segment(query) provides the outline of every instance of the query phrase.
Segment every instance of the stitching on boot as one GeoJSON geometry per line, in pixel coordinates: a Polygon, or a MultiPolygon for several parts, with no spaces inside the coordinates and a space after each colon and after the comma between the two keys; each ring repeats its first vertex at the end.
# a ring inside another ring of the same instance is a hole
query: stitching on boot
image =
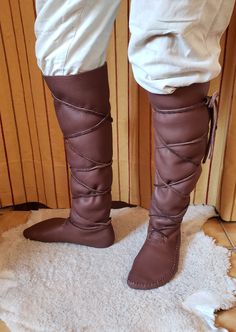
{"type": "Polygon", "coordinates": [[[174,109],[167,110],[169,109],[165,110],[166,109],[162,110],[158,109],[157,107],[153,108],[154,111],[159,113],[168,114],[182,113],[192,111],[199,111],[198,107],[199,108],[206,106],[206,101],[204,100],[203,102],[194,104],[187,107],[177,108],[173,110],[174,109]]]}
{"type": "Polygon", "coordinates": [[[181,244],[180,237],[179,238],[178,242],[175,248],[175,252],[176,254],[171,260],[173,263],[172,268],[171,266],[170,272],[167,273],[163,275],[159,279],[152,283],[140,283],[133,281],[132,282],[129,278],[128,281],[134,285],[147,287],[152,286],[159,286],[163,285],[163,282],[168,282],[170,276],[171,277],[175,275],[175,271],[177,272],[176,268],[177,262],[177,255],[179,254],[178,252],[180,248],[180,242],[181,244]]]}

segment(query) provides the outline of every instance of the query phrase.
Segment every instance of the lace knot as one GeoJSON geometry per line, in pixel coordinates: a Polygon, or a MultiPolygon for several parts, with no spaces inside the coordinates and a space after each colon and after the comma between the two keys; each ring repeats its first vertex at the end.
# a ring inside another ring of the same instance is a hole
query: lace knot
{"type": "Polygon", "coordinates": [[[217,126],[218,114],[218,103],[217,99],[219,95],[219,93],[217,92],[213,92],[215,93],[211,96],[207,96],[205,99],[205,104],[207,107],[210,113],[210,131],[209,138],[207,144],[205,155],[203,159],[203,163],[205,163],[208,157],[210,159],[212,158],[214,145],[215,138],[217,126]]]}
{"type": "Polygon", "coordinates": [[[149,239],[156,238],[157,240],[157,237],[161,236],[161,237],[164,241],[168,239],[168,236],[162,231],[165,230],[160,228],[154,227],[156,228],[151,228],[149,232],[149,237],[148,237],[149,239]]]}

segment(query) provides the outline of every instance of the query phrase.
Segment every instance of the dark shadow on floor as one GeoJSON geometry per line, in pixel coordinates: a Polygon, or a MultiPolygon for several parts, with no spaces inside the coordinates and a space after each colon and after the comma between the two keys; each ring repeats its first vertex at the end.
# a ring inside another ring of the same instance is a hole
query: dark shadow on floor
{"type": "MultiPolygon", "coordinates": [[[[28,203],[24,203],[10,206],[4,207],[1,209],[7,208],[5,209],[10,209],[13,211],[26,211],[42,209],[49,209],[49,207],[44,204],[37,202],[26,202],[28,203]]],[[[137,205],[127,203],[123,201],[112,201],[112,205],[110,206],[114,209],[117,209],[125,207],[136,207],[137,205]]]]}

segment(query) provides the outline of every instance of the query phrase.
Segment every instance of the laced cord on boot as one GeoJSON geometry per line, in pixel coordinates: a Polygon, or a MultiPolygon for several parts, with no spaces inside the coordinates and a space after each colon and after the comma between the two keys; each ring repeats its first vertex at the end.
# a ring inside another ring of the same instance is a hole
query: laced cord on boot
{"type": "Polygon", "coordinates": [[[153,232],[157,232],[161,234],[163,238],[169,237],[162,231],[170,229],[180,221],[181,221],[188,208],[190,197],[190,192],[184,192],[181,190],[177,189],[177,186],[182,184],[183,186],[191,182],[196,183],[200,175],[201,165],[200,167],[201,162],[205,163],[207,157],[212,158],[213,148],[217,125],[218,102],[217,102],[218,92],[215,92],[212,97],[207,96],[203,102],[186,107],[168,110],[160,110],[156,107],[153,107],[153,111],[165,115],[169,115],[177,113],[184,113],[196,110],[199,111],[206,106],[210,114],[210,133],[209,129],[202,135],[193,139],[178,143],[168,143],[164,137],[160,133],[158,129],[158,123],[156,126],[156,136],[159,142],[156,147],[160,154],[162,149],[166,149],[183,163],[190,163],[193,167],[193,172],[175,181],[166,181],[159,170],[157,164],[156,171],[156,179],[159,179],[158,183],[154,183],[157,200],[158,198],[158,191],[166,189],[172,191],[174,197],[182,197],[183,206],[180,206],[180,211],[177,215],[172,215],[164,211],[162,206],[153,206],[159,202],[155,202],[153,192],[153,198],[149,214],[150,218],[150,222],[149,237],[153,232]],[[206,144],[205,153],[199,158],[199,162],[196,162],[192,159],[182,154],[178,148],[182,146],[190,146],[196,144],[202,144],[202,141],[206,141],[207,136],[209,131],[209,137],[206,144]],[[164,225],[158,224],[158,220],[162,219],[163,217],[174,222],[172,223],[167,223],[164,225]],[[153,211],[157,211],[154,214],[153,211]]]}
{"type": "MultiPolygon", "coordinates": [[[[164,240],[168,239],[168,235],[164,232],[167,230],[172,230],[178,228],[177,225],[181,223],[179,222],[173,222],[175,223],[170,223],[163,225],[158,224],[156,225],[151,224],[151,227],[149,231],[148,238],[152,238],[153,233],[155,237],[155,234],[160,234],[161,236],[164,240]]],[[[163,216],[158,216],[160,219],[160,217],[163,218],[172,219],[168,216],[165,216],[161,215],[163,216]]],[[[149,214],[150,218],[152,216],[156,217],[156,215],[149,214]]],[[[173,217],[174,219],[174,216],[173,217]]]]}
{"type": "Polygon", "coordinates": [[[106,222],[102,221],[103,222],[96,222],[96,224],[92,223],[87,223],[85,227],[85,225],[79,225],[71,220],[72,219],[68,217],[66,221],[66,222],[70,222],[72,224],[76,227],[85,230],[101,230],[107,227],[111,224],[112,219],[110,216],[109,218],[106,222]]]}
{"type": "MultiPolygon", "coordinates": [[[[111,192],[110,182],[106,189],[97,189],[85,182],[86,177],[82,175],[83,173],[87,172],[98,171],[102,172],[107,166],[111,172],[112,158],[112,154],[110,161],[98,161],[93,158],[86,156],[85,152],[82,152],[78,150],[77,144],[73,144],[73,141],[78,139],[83,136],[92,133],[106,125],[108,122],[112,122],[113,120],[111,116],[110,110],[106,113],[102,113],[95,110],[70,104],[60,99],[52,94],[54,102],[58,103],[63,110],[66,108],[73,112],[84,112],[87,116],[91,115],[93,123],[90,127],[83,130],[77,130],[70,133],[66,133],[63,130],[63,136],[68,156],[74,156],[80,160],[84,160],[86,165],[89,163],[90,165],[86,167],[84,166],[80,167],[79,165],[74,166],[70,165],[71,175],[71,179],[74,183],[73,187],[78,186],[85,189],[78,193],[79,190],[71,190],[73,202],[78,202],[79,199],[96,197],[99,196],[105,196],[111,192]],[[101,118],[95,121],[95,117],[101,118]],[[81,173],[81,178],[77,174],[81,173]]],[[[81,229],[88,230],[99,230],[108,227],[111,223],[111,217],[108,217],[100,221],[92,222],[86,218],[86,223],[81,223],[80,220],[85,220],[85,216],[80,215],[79,209],[73,209],[74,218],[70,215],[66,221],[81,229]]],[[[85,165],[82,161],[79,163],[85,165]]]]}

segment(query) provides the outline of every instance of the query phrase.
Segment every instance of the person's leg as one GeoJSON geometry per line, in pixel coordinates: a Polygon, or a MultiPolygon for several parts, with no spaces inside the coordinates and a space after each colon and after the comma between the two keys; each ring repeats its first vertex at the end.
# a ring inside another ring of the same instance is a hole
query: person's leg
{"type": "Polygon", "coordinates": [[[142,289],[150,289],[160,287],[172,279],[178,269],[179,253],[181,241],[181,223],[190,201],[190,194],[194,188],[201,174],[201,163],[205,161],[212,147],[216,128],[217,106],[216,99],[217,93],[211,97],[207,96],[209,88],[209,81],[218,75],[221,69],[218,60],[220,52],[220,37],[228,26],[233,8],[234,1],[206,1],[200,0],[194,1],[186,0],[182,1],[138,0],[131,0],[130,26],[131,36],[128,53],[135,79],[148,93],[151,104],[155,139],[155,182],[149,212],[150,217],[147,232],[147,236],[142,247],[134,260],[127,282],[131,288],[142,289]],[[209,123],[211,123],[211,128],[209,133],[209,123]]]}
{"type": "Polygon", "coordinates": [[[37,16],[35,22],[34,29],[36,38],[35,51],[38,65],[44,75],[56,76],[57,75],[71,75],[91,70],[99,67],[105,64],[107,47],[114,21],[116,17],[120,2],[120,0],[113,0],[109,1],[103,0],[73,0],[69,1],[59,0],[36,0],[36,8],[37,16]]]}
{"type": "Polygon", "coordinates": [[[235,0],[220,1],[208,0],[209,1],[199,0],[194,1],[188,0],[179,1],[143,0],[132,0],[129,23],[131,35],[128,51],[129,60],[132,66],[133,72],[137,83],[149,92],[159,94],[172,94],[176,88],[187,86],[194,83],[208,82],[219,74],[221,69],[219,64],[220,46],[220,38],[227,27],[232,13],[235,0]]]}
{"type": "Polygon", "coordinates": [[[35,50],[38,64],[43,74],[44,79],[52,94],[57,118],[64,137],[67,159],[71,172],[70,182],[72,195],[72,205],[69,218],[53,218],[45,220],[24,230],[23,234],[28,239],[46,242],[68,242],[95,247],[106,247],[112,245],[115,238],[110,216],[111,202],[112,168],[112,119],[110,111],[108,76],[106,58],[106,52],[109,39],[120,1],[116,0],[107,1],[103,0],[75,0],[67,2],[60,0],[37,1],[37,16],[35,24],[36,44],[35,50]]]}

